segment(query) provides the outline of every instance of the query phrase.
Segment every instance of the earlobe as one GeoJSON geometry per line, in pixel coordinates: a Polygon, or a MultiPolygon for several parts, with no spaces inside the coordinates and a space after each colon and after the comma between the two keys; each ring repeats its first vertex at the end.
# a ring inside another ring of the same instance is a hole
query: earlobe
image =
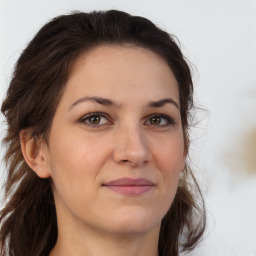
{"type": "Polygon", "coordinates": [[[48,150],[47,146],[44,140],[35,138],[31,135],[31,130],[29,129],[25,129],[20,132],[20,143],[23,156],[26,162],[31,169],[41,178],[49,178],[50,176],[50,170],[48,150]]]}

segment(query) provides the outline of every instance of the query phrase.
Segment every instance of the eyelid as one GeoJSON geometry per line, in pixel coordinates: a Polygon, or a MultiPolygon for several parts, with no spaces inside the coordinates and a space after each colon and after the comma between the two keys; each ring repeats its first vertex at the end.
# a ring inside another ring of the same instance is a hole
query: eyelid
{"type": "Polygon", "coordinates": [[[156,117],[157,117],[167,120],[168,123],[163,125],[156,125],[148,124],[149,125],[161,127],[162,126],[162,127],[171,125],[175,124],[175,122],[173,118],[168,115],[160,113],[156,113],[149,115],[145,118],[146,120],[146,122],[145,123],[149,121],[151,119],[149,118],[156,117]]]}
{"type": "MultiPolygon", "coordinates": [[[[104,127],[104,126],[113,124],[113,121],[111,117],[107,114],[103,112],[91,112],[89,113],[84,115],[77,121],[80,123],[88,127],[95,127],[93,128],[100,127],[104,127]],[[93,116],[98,116],[106,119],[108,121],[102,124],[90,124],[89,122],[85,122],[91,117],[95,117],[93,116]]],[[[149,115],[144,118],[145,122],[143,123],[148,126],[163,127],[174,125],[176,122],[173,118],[166,114],[160,113],[154,113],[149,115]],[[150,118],[154,118],[152,117],[157,117],[166,120],[167,124],[163,124],[155,125],[147,122],[150,122],[150,118]]]]}
{"type": "Polygon", "coordinates": [[[103,126],[108,124],[112,124],[111,118],[106,113],[102,112],[91,112],[89,113],[84,115],[77,121],[80,123],[89,127],[98,127],[103,126]],[[97,124],[93,125],[95,124],[86,123],[86,120],[94,116],[99,116],[105,118],[108,122],[104,124],[97,124]]]}

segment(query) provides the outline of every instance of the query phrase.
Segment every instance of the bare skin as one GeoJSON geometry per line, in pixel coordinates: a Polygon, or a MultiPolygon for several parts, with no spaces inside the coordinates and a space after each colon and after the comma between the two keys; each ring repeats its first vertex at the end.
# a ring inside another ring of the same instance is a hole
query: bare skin
{"type": "Polygon", "coordinates": [[[185,160],[184,141],[179,106],[178,84],[170,68],[158,55],[144,48],[125,46],[102,46],[92,50],[77,61],[67,83],[66,88],[54,116],[48,143],[42,142],[36,156],[32,155],[33,141],[23,141],[22,146],[24,157],[40,178],[51,177],[57,213],[58,227],[58,240],[49,256],[118,256],[158,256],[158,238],[162,219],[172,204],[177,188],[180,174],[184,168],[185,160]],[[128,179],[147,183],[134,186],[127,185],[117,186],[111,184],[121,179],[128,179]]]}

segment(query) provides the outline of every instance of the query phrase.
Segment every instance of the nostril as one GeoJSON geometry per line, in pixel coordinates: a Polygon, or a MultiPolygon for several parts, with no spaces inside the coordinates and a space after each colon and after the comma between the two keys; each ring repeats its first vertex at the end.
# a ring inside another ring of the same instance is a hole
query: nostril
{"type": "Polygon", "coordinates": [[[149,158],[149,154],[148,150],[144,145],[144,144],[137,148],[137,144],[132,144],[131,141],[125,141],[127,142],[122,141],[123,144],[114,148],[112,156],[114,161],[117,163],[124,165],[130,165],[134,167],[144,165],[148,163],[149,158]]]}
{"type": "Polygon", "coordinates": [[[145,166],[143,165],[147,165],[148,161],[147,160],[143,161],[136,161],[126,160],[122,160],[119,162],[125,165],[132,165],[130,166],[134,167],[142,165],[145,166]]]}

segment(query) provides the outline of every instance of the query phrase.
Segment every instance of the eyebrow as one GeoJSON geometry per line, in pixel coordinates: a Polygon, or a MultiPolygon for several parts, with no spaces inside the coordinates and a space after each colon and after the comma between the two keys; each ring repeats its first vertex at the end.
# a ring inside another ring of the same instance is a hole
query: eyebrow
{"type": "Polygon", "coordinates": [[[157,101],[152,101],[147,104],[147,107],[151,107],[155,108],[164,106],[165,104],[169,103],[173,105],[179,109],[179,106],[177,102],[171,98],[164,98],[166,99],[162,99],[157,101]]]}
{"type": "MultiPolygon", "coordinates": [[[[85,96],[87,97],[83,97],[77,100],[69,106],[68,111],[69,111],[75,106],[83,102],[92,101],[90,102],[95,102],[102,105],[107,106],[118,108],[122,107],[121,106],[121,105],[109,99],[100,97],[89,97],[85,96]]],[[[148,108],[158,108],[163,106],[168,103],[173,105],[179,109],[179,106],[176,101],[171,98],[165,98],[157,101],[153,101],[149,102],[146,106],[148,108]]]]}
{"type": "Polygon", "coordinates": [[[69,106],[68,110],[71,110],[72,108],[80,103],[89,101],[98,103],[99,104],[106,106],[117,107],[115,108],[120,108],[120,105],[109,99],[100,97],[89,97],[85,96],[87,97],[83,97],[77,100],[69,106]]]}

